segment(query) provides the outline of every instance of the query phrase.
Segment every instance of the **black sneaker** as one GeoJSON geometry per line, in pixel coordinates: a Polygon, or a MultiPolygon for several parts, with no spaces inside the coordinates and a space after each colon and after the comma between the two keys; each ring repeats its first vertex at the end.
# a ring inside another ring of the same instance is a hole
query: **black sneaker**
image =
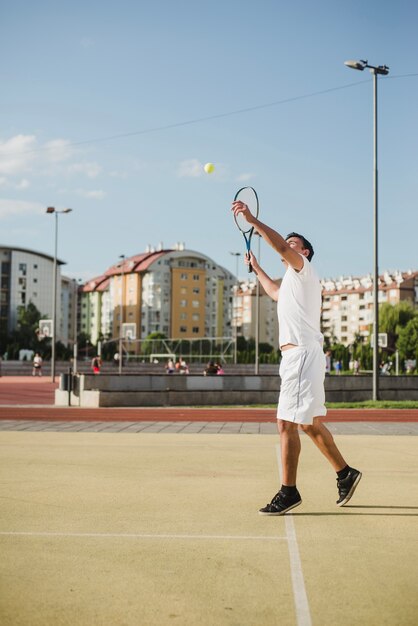
{"type": "Polygon", "coordinates": [[[272,515],[276,516],[285,514],[292,509],[298,506],[302,503],[301,497],[298,491],[296,491],[296,494],[291,496],[285,494],[280,490],[273,498],[271,502],[264,507],[259,510],[259,514],[264,515],[272,515]]]}
{"type": "Polygon", "coordinates": [[[362,477],[362,473],[356,469],[350,468],[349,472],[346,478],[342,479],[337,478],[337,485],[339,494],[339,498],[336,502],[337,506],[343,506],[350,500],[353,495],[356,488],[362,477]]]}

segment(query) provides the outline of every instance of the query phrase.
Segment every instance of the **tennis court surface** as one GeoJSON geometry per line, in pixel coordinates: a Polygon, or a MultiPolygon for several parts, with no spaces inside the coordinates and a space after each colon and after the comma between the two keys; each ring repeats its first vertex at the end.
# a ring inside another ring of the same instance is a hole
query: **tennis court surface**
{"type": "Polygon", "coordinates": [[[119,625],[264,625],[416,625],[418,568],[417,537],[418,496],[417,491],[418,461],[415,436],[335,435],[348,461],[363,471],[363,479],[349,507],[338,508],[335,475],[307,438],[303,435],[299,485],[304,504],[285,517],[260,517],[257,510],[271,499],[279,485],[278,437],[268,434],[101,433],[93,432],[25,432],[5,431],[0,433],[0,455],[2,512],[0,526],[0,622],[2,626],[119,625]]]}

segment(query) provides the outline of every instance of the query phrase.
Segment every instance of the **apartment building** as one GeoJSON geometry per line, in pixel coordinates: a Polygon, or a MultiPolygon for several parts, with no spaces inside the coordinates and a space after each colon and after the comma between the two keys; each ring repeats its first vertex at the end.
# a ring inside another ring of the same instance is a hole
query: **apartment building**
{"type": "MultiPolygon", "coordinates": [[[[245,281],[240,283],[239,288],[235,287],[232,325],[237,331],[237,336],[242,336],[246,339],[255,338],[256,334],[257,314],[257,283],[254,281],[245,281]]],[[[259,305],[259,339],[260,343],[267,343],[278,348],[278,340],[277,303],[268,296],[260,284],[258,301],[259,305]]],[[[281,283],[281,279],[277,279],[278,287],[281,283]]]]}
{"type": "MultiPolygon", "coordinates": [[[[357,334],[368,340],[370,333],[370,327],[373,322],[373,284],[371,274],[360,278],[350,277],[342,277],[338,279],[325,279],[321,281],[322,289],[322,331],[326,337],[346,345],[352,344],[357,334]]],[[[418,271],[411,271],[405,272],[385,272],[379,276],[379,285],[378,296],[379,304],[388,303],[394,305],[402,301],[410,302],[414,306],[418,306],[418,271]]]]}
{"type": "MultiPolygon", "coordinates": [[[[12,332],[17,326],[19,307],[26,306],[31,302],[35,305],[43,318],[52,319],[53,305],[54,257],[34,250],[18,247],[0,246],[0,326],[3,334],[12,332]]],[[[61,268],[64,262],[57,259],[57,323],[56,327],[57,339],[67,345],[74,336],[75,310],[74,306],[76,285],[74,280],[61,276],[61,268]]]]}
{"type": "Polygon", "coordinates": [[[122,258],[102,275],[87,282],[81,290],[81,319],[80,330],[90,335],[93,344],[101,336],[114,339],[119,337],[121,323],[134,325],[136,339],[145,339],[151,332],[160,332],[171,338],[194,338],[231,336],[232,287],[236,279],[230,272],[205,255],[185,248],[181,243],[171,249],[149,249],[145,252],[128,258],[122,258]]]}

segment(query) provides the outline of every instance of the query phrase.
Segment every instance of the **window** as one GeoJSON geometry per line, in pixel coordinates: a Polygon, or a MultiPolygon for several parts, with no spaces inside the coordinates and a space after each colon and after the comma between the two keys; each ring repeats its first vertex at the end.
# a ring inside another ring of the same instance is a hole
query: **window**
{"type": "Polygon", "coordinates": [[[187,313],[184,312],[180,314],[180,319],[182,320],[186,320],[187,318],[187,313]]]}
{"type": "Polygon", "coordinates": [[[180,300],[180,307],[187,307],[187,300],[180,300]]]}
{"type": "Polygon", "coordinates": [[[200,292],[200,288],[193,288],[193,294],[199,294],[200,292]]]}
{"type": "Polygon", "coordinates": [[[26,275],[27,267],[28,266],[24,263],[20,263],[19,266],[19,271],[22,272],[23,275],[26,275]]]}
{"type": "Polygon", "coordinates": [[[180,332],[182,333],[186,333],[187,331],[187,327],[185,326],[180,326],[180,332]]]}
{"type": "Polygon", "coordinates": [[[193,300],[192,303],[192,307],[195,308],[199,308],[199,303],[200,305],[199,301],[195,300],[193,300]]]}
{"type": "Polygon", "coordinates": [[[198,274],[193,274],[193,280],[195,281],[199,281],[200,279],[200,275],[198,274]]]}
{"type": "Polygon", "coordinates": [[[180,277],[182,281],[183,280],[187,280],[188,276],[187,273],[181,273],[180,277]]]}
{"type": "Polygon", "coordinates": [[[194,334],[198,334],[199,332],[199,327],[197,326],[192,328],[192,333],[194,334]]]}
{"type": "Polygon", "coordinates": [[[194,313],[192,316],[192,320],[194,321],[198,321],[200,318],[200,317],[199,313],[194,313]]]}
{"type": "Polygon", "coordinates": [[[36,265],[35,263],[33,266],[34,269],[37,269],[38,267],[37,263],[36,265]]]}

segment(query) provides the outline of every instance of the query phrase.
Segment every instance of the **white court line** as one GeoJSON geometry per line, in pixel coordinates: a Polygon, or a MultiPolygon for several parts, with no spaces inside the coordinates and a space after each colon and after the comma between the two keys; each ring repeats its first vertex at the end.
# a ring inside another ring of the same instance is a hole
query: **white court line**
{"type": "MultiPolygon", "coordinates": [[[[290,562],[291,575],[297,622],[298,626],[312,626],[309,604],[306,591],[299,551],[294,523],[293,518],[291,514],[285,514],[284,517],[288,546],[290,562]]],[[[280,445],[276,444],[276,448],[280,482],[282,482],[281,469],[281,454],[280,445]]]]}
{"type": "Polygon", "coordinates": [[[0,536],[18,536],[41,537],[46,537],[50,538],[57,537],[65,537],[82,538],[86,537],[97,538],[125,538],[148,539],[174,539],[209,540],[259,540],[276,541],[280,540],[287,541],[288,537],[272,536],[245,536],[223,535],[198,535],[176,534],[153,534],[131,533],[86,533],[56,532],[4,531],[0,531],[0,536]]]}

